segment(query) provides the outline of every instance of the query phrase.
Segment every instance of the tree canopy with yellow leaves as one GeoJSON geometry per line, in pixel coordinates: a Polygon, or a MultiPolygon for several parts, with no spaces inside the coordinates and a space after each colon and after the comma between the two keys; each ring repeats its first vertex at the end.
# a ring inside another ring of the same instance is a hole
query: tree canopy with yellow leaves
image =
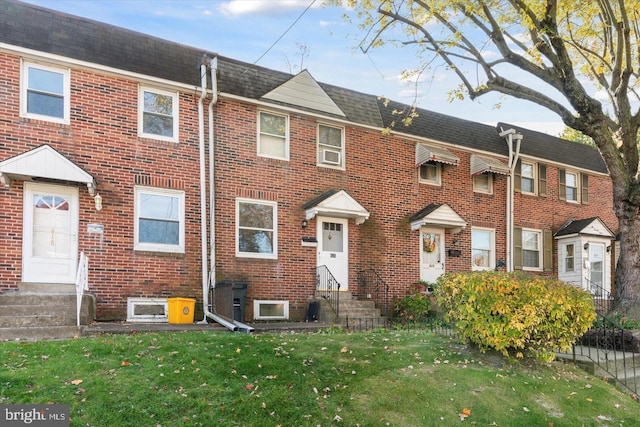
{"type": "MultiPolygon", "coordinates": [[[[537,104],[557,114],[566,125],[591,138],[599,150],[609,170],[613,185],[613,204],[619,224],[621,254],[616,271],[615,306],[617,311],[630,318],[640,319],[640,195],[638,133],[640,126],[639,70],[640,66],[640,0],[401,0],[346,0],[350,11],[345,16],[357,22],[362,33],[360,48],[364,50],[391,45],[415,49],[417,63],[411,65],[414,73],[422,73],[432,67],[444,65],[459,78],[460,85],[449,93],[451,99],[477,98],[489,93],[497,93],[537,104]]],[[[331,4],[345,6],[345,0],[328,0],[331,4]]]]}

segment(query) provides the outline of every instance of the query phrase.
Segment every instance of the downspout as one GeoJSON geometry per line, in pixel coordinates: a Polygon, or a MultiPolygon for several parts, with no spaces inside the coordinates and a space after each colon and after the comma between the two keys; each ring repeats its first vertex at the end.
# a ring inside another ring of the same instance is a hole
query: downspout
{"type": "MultiPolygon", "coordinates": [[[[218,323],[233,331],[237,330],[237,327],[231,323],[215,315],[208,310],[208,295],[210,281],[208,276],[207,245],[207,206],[206,183],[205,152],[204,117],[204,108],[203,104],[207,94],[207,59],[205,55],[200,66],[201,90],[201,95],[198,101],[199,151],[200,180],[201,218],[201,252],[203,303],[203,307],[204,317],[201,323],[207,323],[207,317],[211,318],[218,323]]],[[[217,95],[217,89],[214,89],[214,99],[217,95]]],[[[212,120],[210,115],[209,121],[212,120]]]]}
{"type": "Polygon", "coordinates": [[[512,128],[507,130],[503,130],[499,135],[506,138],[509,152],[508,166],[509,170],[509,174],[507,178],[506,216],[507,223],[506,228],[506,271],[510,272],[514,270],[513,253],[513,239],[514,216],[514,190],[515,170],[519,156],[523,136],[512,128]],[[515,139],[516,147],[514,148],[513,143],[515,139]]]}

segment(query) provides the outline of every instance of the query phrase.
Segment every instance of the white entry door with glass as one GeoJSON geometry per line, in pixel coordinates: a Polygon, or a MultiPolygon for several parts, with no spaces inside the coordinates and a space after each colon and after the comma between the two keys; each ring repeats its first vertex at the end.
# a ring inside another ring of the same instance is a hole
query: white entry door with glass
{"type": "Polygon", "coordinates": [[[589,245],[589,260],[588,264],[589,268],[589,284],[591,288],[591,292],[598,297],[603,297],[603,290],[610,293],[610,290],[605,282],[605,245],[601,243],[595,243],[591,242],[589,245]]]}
{"type": "Polygon", "coordinates": [[[74,283],[77,265],[78,238],[78,219],[79,215],[78,200],[78,188],[72,187],[24,182],[23,225],[23,258],[22,278],[23,282],[48,283],[74,283]]]}
{"type": "Polygon", "coordinates": [[[444,229],[436,229],[422,228],[420,234],[420,280],[433,284],[441,275],[445,273],[444,229]]]}
{"type": "Polygon", "coordinates": [[[317,223],[318,245],[317,262],[317,266],[326,266],[340,285],[340,289],[344,290],[348,289],[348,220],[340,218],[325,218],[319,217],[317,223]]]}

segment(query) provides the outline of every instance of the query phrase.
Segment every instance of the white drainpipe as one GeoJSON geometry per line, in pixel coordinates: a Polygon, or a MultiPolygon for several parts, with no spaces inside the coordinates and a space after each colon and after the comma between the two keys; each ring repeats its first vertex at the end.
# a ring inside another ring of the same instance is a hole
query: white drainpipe
{"type": "MultiPolygon", "coordinates": [[[[206,198],[205,173],[204,124],[203,117],[200,121],[201,131],[200,159],[202,218],[203,278],[203,306],[204,318],[202,323],[207,323],[207,317],[233,331],[241,330],[251,333],[254,329],[250,326],[235,320],[231,322],[209,310],[209,286],[215,286],[216,281],[215,260],[215,150],[213,106],[217,103],[218,97],[217,73],[218,67],[217,58],[213,57],[209,62],[212,86],[212,98],[208,106],[208,113],[209,177],[210,247],[211,270],[208,278],[206,255],[207,238],[206,229],[206,198]]],[[[207,91],[207,79],[206,64],[201,65],[202,94],[199,105],[199,112],[201,112],[203,101],[207,91]]]]}
{"type": "Polygon", "coordinates": [[[513,253],[513,241],[514,213],[514,178],[515,169],[519,156],[521,144],[523,137],[521,133],[516,133],[515,129],[511,128],[500,132],[500,137],[506,137],[509,153],[508,165],[510,172],[507,178],[506,217],[507,221],[506,230],[506,271],[510,272],[514,270],[513,253]],[[516,143],[515,150],[513,146],[514,139],[516,143]]]}

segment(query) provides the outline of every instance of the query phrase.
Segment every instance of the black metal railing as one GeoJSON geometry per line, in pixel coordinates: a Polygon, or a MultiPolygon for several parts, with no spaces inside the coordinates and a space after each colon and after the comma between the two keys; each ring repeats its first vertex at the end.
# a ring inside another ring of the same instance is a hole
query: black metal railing
{"type": "Polygon", "coordinates": [[[380,309],[383,316],[388,317],[391,315],[389,303],[389,286],[374,269],[367,269],[358,271],[357,278],[359,286],[358,289],[358,297],[362,300],[371,300],[375,302],[376,306],[380,309]]]}
{"type": "Polygon", "coordinates": [[[597,315],[605,315],[610,312],[613,305],[613,299],[611,293],[607,290],[598,284],[590,280],[585,278],[589,290],[593,296],[593,300],[597,315]]]}
{"type": "Polygon", "coordinates": [[[588,280],[588,289],[593,295],[593,300],[597,315],[594,325],[574,344],[569,352],[560,352],[559,355],[569,359],[575,364],[583,366],[591,373],[604,378],[624,391],[628,392],[637,397],[640,383],[640,341],[636,340],[631,332],[618,323],[614,317],[609,314],[613,302],[610,292],[593,282],[588,280]]]}
{"type": "Polygon", "coordinates": [[[339,297],[340,285],[326,265],[322,265],[315,269],[316,285],[316,293],[322,298],[326,300],[335,314],[335,318],[339,319],[339,297]]]}

